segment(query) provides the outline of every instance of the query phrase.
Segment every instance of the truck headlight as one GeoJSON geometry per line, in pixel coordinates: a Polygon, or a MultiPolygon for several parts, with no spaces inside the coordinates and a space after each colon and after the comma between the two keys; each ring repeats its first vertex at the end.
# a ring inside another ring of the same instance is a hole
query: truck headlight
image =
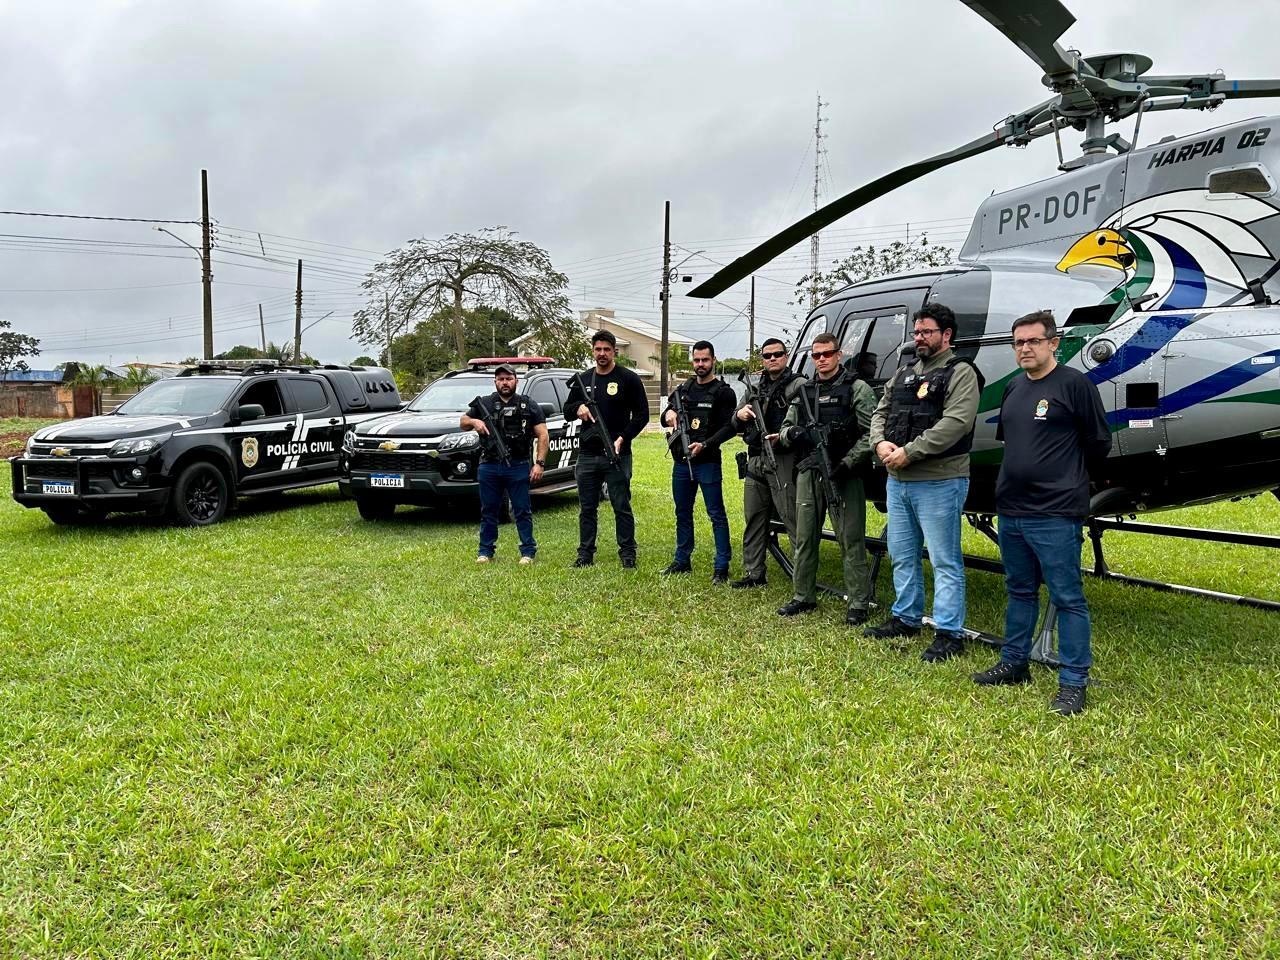
{"type": "Polygon", "coordinates": [[[115,444],[111,449],[110,457],[122,457],[139,455],[151,452],[157,448],[170,437],[166,436],[151,437],[123,440],[115,444]]]}
{"type": "Polygon", "coordinates": [[[438,448],[441,452],[452,450],[468,449],[479,444],[479,435],[471,430],[447,435],[441,441],[438,448]]]}

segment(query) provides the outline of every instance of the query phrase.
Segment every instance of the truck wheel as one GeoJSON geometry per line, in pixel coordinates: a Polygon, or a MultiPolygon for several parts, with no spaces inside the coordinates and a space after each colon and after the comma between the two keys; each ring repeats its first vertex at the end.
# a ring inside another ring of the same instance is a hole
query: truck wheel
{"type": "Polygon", "coordinates": [[[367,521],[385,520],[391,518],[394,513],[396,506],[395,502],[381,497],[356,496],[356,503],[357,509],[361,518],[367,521]]]}
{"type": "Polygon", "coordinates": [[[206,526],[219,522],[226,514],[230,500],[227,480],[219,469],[207,461],[191,463],[181,471],[174,485],[170,508],[173,521],[184,526],[206,526]]]}
{"type": "Polygon", "coordinates": [[[85,508],[65,504],[43,507],[43,511],[50,520],[57,525],[76,526],[90,525],[105,519],[105,512],[92,508],[85,508]]]}

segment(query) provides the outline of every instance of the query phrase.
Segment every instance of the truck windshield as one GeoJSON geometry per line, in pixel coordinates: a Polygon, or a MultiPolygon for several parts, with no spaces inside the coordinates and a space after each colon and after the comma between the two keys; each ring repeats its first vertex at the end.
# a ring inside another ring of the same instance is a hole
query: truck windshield
{"type": "MultiPolygon", "coordinates": [[[[443,378],[432,383],[410,403],[408,410],[414,412],[452,412],[461,413],[466,411],[471,401],[477,396],[487,396],[494,391],[493,380],[489,378],[473,377],[463,378],[443,378]]],[[[517,390],[521,390],[521,383],[517,384],[517,390]]]]}
{"type": "Polygon", "coordinates": [[[229,378],[183,378],[161,380],[146,387],[139,394],[122,404],[116,411],[119,415],[138,416],[150,416],[155,415],[185,417],[197,417],[206,416],[220,410],[240,380],[229,378]]]}

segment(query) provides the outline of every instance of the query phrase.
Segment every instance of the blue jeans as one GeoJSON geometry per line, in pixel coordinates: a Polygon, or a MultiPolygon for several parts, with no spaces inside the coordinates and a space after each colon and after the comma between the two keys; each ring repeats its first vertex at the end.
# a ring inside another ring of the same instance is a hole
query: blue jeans
{"type": "Polygon", "coordinates": [[[481,508],[479,555],[492,557],[496,550],[500,514],[504,493],[509,496],[519,538],[521,555],[531,557],[536,554],[537,545],[534,538],[530,492],[530,461],[514,461],[509,467],[499,463],[481,463],[478,470],[478,479],[481,508]]]}
{"type": "Polygon", "coordinates": [[[1091,625],[1087,603],[1083,592],[1080,556],[1083,534],[1081,521],[1066,517],[1028,517],[999,515],[998,520],[999,545],[1005,570],[1008,598],[1005,627],[1005,643],[1001,650],[1001,661],[1023,664],[1028,659],[1039,614],[1039,585],[1046,583],[1050,599],[1057,606],[1057,625],[1061,683],[1074,686],[1085,686],[1091,664],[1091,625]]]}
{"type": "Polygon", "coordinates": [[[731,538],[723,496],[721,463],[717,460],[693,465],[694,479],[690,478],[688,466],[684,463],[673,462],[672,491],[675,506],[676,534],[675,564],[689,565],[695,546],[693,508],[699,490],[701,490],[706,511],[711,522],[715,548],[714,570],[727,572],[731,558],[731,538]]]}
{"type": "Polygon", "coordinates": [[[891,615],[912,626],[921,626],[925,604],[922,547],[927,546],[934,577],[933,617],[938,631],[958,631],[964,627],[966,607],[966,587],[961,547],[961,520],[969,483],[968,478],[905,482],[890,476],[887,481],[886,495],[888,514],[888,548],[892,561],[895,598],[891,615]]]}

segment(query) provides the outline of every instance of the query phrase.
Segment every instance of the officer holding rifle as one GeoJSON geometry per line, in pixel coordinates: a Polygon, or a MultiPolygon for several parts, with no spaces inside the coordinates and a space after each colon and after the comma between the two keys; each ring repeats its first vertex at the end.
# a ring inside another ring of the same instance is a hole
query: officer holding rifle
{"type": "Polygon", "coordinates": [[[509,497],[520,543],[521,564],[532,564],[537,548],[533,533],[530,484],[541,478],[548,450],[549,438],[542,409],[525,395],[516,392],[517,378],[515,369],[509,363],[495,367],[495,392],[486,397],[476,396],[460,420],[461,430],[476,430],[484,443],[478,475],[481,510],[480,536],[477,563],[489,563],[495,555],[498,536],[500,510],[505,497],[509,497]],[[532,441],[537,438],[537,456],[531,466],[530,461],[532,441]]]}
{"type": "Polygon", "coordinates": [[[744,512],[743,554],[744,576],[730,585],[736,589],[763,587],[766,583],[766,550],[770,523],[775,513],[784,524],[793,549],[795,545],[795,459],[792,451],[776,449],[776,443],[763,440],[766,435],[777,433],[805,378],[787,368],[788,352],[786,345],[778,338],[768,338],[761,347],[763,373],[757,385],[748,385],[748,396],[736,412],[735,427],[742,432],[748,450],[739,454],[744,482],[743,502],[744,512]]]}
{"type": "Polygon", "coordinates": [[[870,591],[869,573],[865,544],[865,496],[862,475],[869,462],[868,430],[876,401],[870,386],[841,365],[842,353],[835,335],[825,332],[814,338],[810,351],[817,377],[799,390],[776,436],[780,447],[795,450],[798,457],[796,487],[796,534],[794,554],[793,598],[777,611],[786,618],[816,609],[817,568],[824,512],[829,513],[842,553],[844,586],[847,598],[846,622],[852,626],[866,622],[870,591]]]}

